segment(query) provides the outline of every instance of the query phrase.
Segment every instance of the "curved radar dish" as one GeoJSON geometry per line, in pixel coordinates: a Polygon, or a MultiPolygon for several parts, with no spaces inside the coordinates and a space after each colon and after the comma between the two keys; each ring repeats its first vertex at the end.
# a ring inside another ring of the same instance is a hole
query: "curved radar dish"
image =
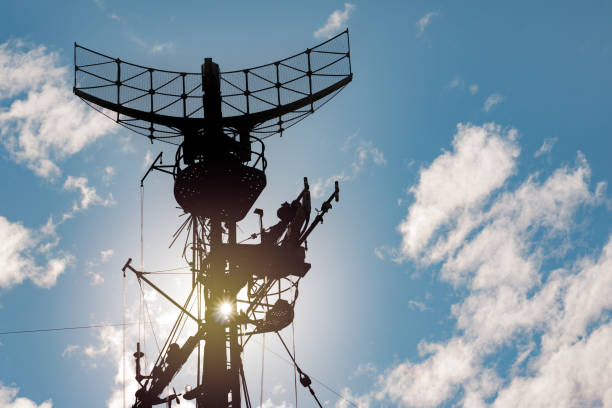
{"type": "MultiPolygon", "coordinates": [[[[329,40],[290,57],[268,64],[246,69],[219,73],[221,104],[221,127],[226,134],[235,136],[251,134],[261,140],[282,132],[314,112],[332,98],[352,80],[348,29],[329,40]]],[[[204,106],[206,98],[203,83],[204,72],[195,73],[170,71],[141,66],[110,57],[74,43],[75,76],[74,81],[74,93],[95,108],[124,126],[153,140],[157,139],[179,145],[185,133],[201,133],[208,125],[204,106]]]]}

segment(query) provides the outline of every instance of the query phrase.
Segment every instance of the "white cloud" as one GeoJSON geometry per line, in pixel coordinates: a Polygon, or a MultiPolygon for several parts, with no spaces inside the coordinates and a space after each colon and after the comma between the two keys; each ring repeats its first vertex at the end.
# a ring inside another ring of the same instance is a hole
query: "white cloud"
{"type": "Polygon", "coordinates": [[[105,184],[109,184],[111,182],[115,175],[115,169],[111,166],[106,166],[103,171],[102,180],[105,184]]]}
{"type": "Polygon", "coordinates": [[[75,345],[68,345],[64,350],[62,353],[62,357],[71,357],[80,347],[81,346],[75,345]]]}
{"type": "Polygon", "coordinates": [[[55,285],[58,278],[74,260],[74,256],[62,254],[47,258],[41,266],[35,257],[36,247],[43,244],[36,233],[17,222],[12,223],[4,217],[0,215],[0,288],[8,288],[21,283],[26,279],[30,279],[33,283],[42,288],[49,288],[55,285]]]}
{"type": "Polygon", "coordinates": [[[100,254],[101,262],[105,262],[113,256],[114,252],[114,250],[112,249],[106,249],[108,250],[104,250],[100,251],[100,254]]]}
{"type": "Polygon", "coordinates": [[[40,228],[41,233],[45,235],[53,235],[55,234],[56,226],[53,221],[53,217],[49,215],[47,222],[44,226],[40,228]]]}
{"type": "Polygon", "coordinates": [[[286,390],[283,385],[279,383],[280,384],[277,384],[273,387],[272,392],[273,395],[278,395],[282,394],[286,392],[286,390]]]}
{"type": "MultiPolygon", "coordinates": [[[[456,77],[448,83],[448,88],[465,90],[466,86],[466,81],[460,77],[456,77]]],[[[480,86],[476,83],[474,83],[467,86],[467,89],[471,95],[475,95],[478,91],[480,86]]]]}
{"type": "Polygon", "coordinates": [[[424,15],[421,19],[418,20],[416,24],[417,32],[417,37],[419,37],[423,35],[425,31],[425,30],[431,23],[433,17],[438,15],[438,13],[434,12],[428,12],[428,13],[424,15]]]}
{"type": "MultiPolygon", "coordinates": [[[[95,342],[81,345],[73,349],[73,355],[80,357],[83,364],[95,368],[99,362],[110,363],[115,368],[114,385],[105,404],[107,408],[123,408],[123,358],[125,358],[126,399],[129,404],[133,403],[138,384],[134,379],[135,375],[134,359],[132,355],[137,341],[141,341],[141,349],[145,354],[142,364],[142,372],[148,374],[159,352],[157,344],[152,335],[151,326],[153,326],[158,336],[169,332],[178,314],[178,309],[170,307],[166,299],[157,295],[155,291],[145,286],[144,291],[144,299],[147,312],[140,309],[141,305],[140,291],[135,280],[127,279],[126,286],[128,303],[126,307],[126,321],[141,321],[143,314],[145,318],[144,324],[125,326],[125,334],[127,349],[124,356],[123,351],[123,329],[119,327],[104,327],[97,330],[97,338],[95,342]],[[149,315],[153,322],[147,322],[149,315]]],[[[186,384],[193,384],[193,378],[192,374],[196,369],[196,359],[191,358],[173,380],[178,392],[186,384]]],[[[177,280],[173,278],[169,278],[170,285],[164,285],[164,289],[171,296],[181,296],[192,287],[188,280],[177,280]]],[[[175,341],[179,344],[183,344],[189,336],[196,332],[195,323],[188,320],[183,331],[175,341]]],[[[181,400],[181,407],[190,408],[195,408],[193,401],[181,400]]]]}
{"type": "Polygon", "coordinates": [[[411,242],[406,255],[413,260],[432,267],[441,266],[439,278],[452,283],[467,295],[450,308],[455,322],[454,336],[443,342],[422,342],[419,346],[421,362],[405,361],[395,365],[380,376],[373,390],[360,398],[369,401],[389,401],[409,406],[432,407],[451,401],[453,405],[468,407],[537,407],[612,406],[612,349],[608,346],[612,333],[612,234],[600,252],[577,258],[570,258],[574,244],[570,238],[587,232],[577,219],[581,207],[602,204],[597,188],[589,188],[591,172],[585,158],[579,153],[574,166],[562,166],[543,179],[538,173],[530,175],[516,187],[508,188],[508,176],[513,173],[518,151],[514,138],[503,137],[495,125],[487,125],[490,129],[476,145],[482,151],[489,151],[484,146],[493,141],[505,148],[492,150],[506,154],[491,156],[506,159],[505,169],[494,176],[498,181],[492,182],[476,177],[472,171],[459,171],[464,143],[476,136],[455,137],[453,153],[446,152],[421,171],[421,178],[412,190],[416,198],[403,225],[411,227],[404,231],[404,243],[411,242]],[[422,225],[410,216],[424,207],[417,195],[429,191],[431,206],[444,214],[417,235],[410,235],[409,231],[422,225]],[[459,174],[463,175],[454,180],[459,191],[485,185],[471,198],[465,193],[446,202],[449,193],[445,185],[459,174]],[[509,369],[497,367],[499,354],[510,360],[509,369]]]}
{"type": "Polygon", "coordinates": [[[104,279],[100,274],[90,271],[86,273],[88,274],[86,275],[90,276],[90,283],[92,286],[96,286],[101,284],[104,283],[104,279]]]}
{"type": "Polygon", "coordinates": [[[492,93],[485,101],[483,107],[484,112],[489,112],[495,106],[501,103],[504,99],[504,98],[501,94],[497,93],[492,93]]]}
{"type": "Polygon", "coordinates": [[[130,34],[128,38],[129,40],[133,42],[137,45],[143,48],[147,48],[148,46],[147,42],[142,39],[139,37],[133,34],[130,34]]]}
{"type": "Polygon", "coordinates": [[[63,189],[69,191],[79,191],[81,195],[79,203],[75,203],[73,207],[72,213],[78,211],[85,210],[91,206],[100,205],[106,207],[114,205],[115,203],[111,194],[110,193],[108,199],[102,199],[97,193],[96,189],[88,185],[88,179],[85,177],[78,177],[68,176],[64,182],[63,189]]]}
{"type": "Polygon", "coordinates": [[[346,27],[347,22],[355,8],[355,5],[350,3],[344,3],[344,11],[336,10],[331,13],[328,18],[326,24],[318,29],[314,33],[314,38],[330,38],[338,32],[346,27]]]}
{"type": "Polygon", "coordinates": [[[324,180],[319,179],[311,185],[311,191],[313,198],[320,198],[328,191],[335,181],[353,181],[369,163],[379,166],[385,165],[387,163],[383,152],[370,141],[362,140],[355,140],[359,132],[359,130],[345,139],[341,150],[345,152],[353,149],[354,159],[350,166],[350,170],[346,169],[324,180]]]}
{"type": "Polygon", "coordinates": [[[418,310],[422,312],[428,310],[432,310],[423,302],[422,302],[414,300],[409,300],[408,303],[409,308],[413,310],[418,310]]]}
{"type": "Polygon", "coordinates": [[[349,376],[349,380],[360,376],[369,376],[373,375],[377,373],[377,369],[375,365],[373,363],[369,362],[364,364],[359,364],[355,371],[349,376]]]}
{"type": "Polygon", "coordinates": [[[161,43],[156,43],[151,47],[150,52],[152,54],[157,54],[165,52],[174,49],[175,45],[173,42],[165,42],[161,43]]]}
{"type": "Polygon", "coordinates": [[[279,403],[277,403],[268,398],[260,405],[257,405],[258,408],[292,408],[293,404],[283,401],[279,403]]]}
{"type": "Polygon", "coordinates": [[[408,215],[398,228],[403,237],[401,251],[406,257],[416,258],[438,228],[457,219],[457,216],[473,207],[477,208],[493,191],[502,186],[504,182],[514,171],[516,158],[520,151],[515,142],[516,131],[512,129],[505,131],[499,126],[492,124],[477,126],[459,124],[453,142],[453,152],[443,152],[428,168],[421,169],[419,184],[409,190],[415,197],[415,203],[410,207],[408,215]]]}
{"type": "Polygon", "coordinates": [[[341,391],[342,398],[338,400],[335,405],[335,408],[350,408],[355,406],[349,402],[351,402],[358,406],[356,407],[363,408],[370,408],[373,404],[374,397],[370,394],[366,394],[361,396],[354,395],[348,387],[344,387],[341,391]]]}
{"type": "Polygon", "coordinates": [[[142,164],[143,169],[145,169],[150,166],[153,160],[152,153],[150,150],[147,150],[143,159],[143,166],[142,164]]]}
{"type": "Polygon", "coordinates": [[[380,378],[379,390],[376,394],[377,399],[385,399],[408,406],[433,407],[440,404],[456,391],[460,383],[473,376],[477,370],[475,350],[461,339],[453,339],[447,343],[441,344],[424,343],[420,345],[420,353],[429,357],[423,363],[415,364],[408,362],[399,364],[380,378]]]}
{"type": "Polygon", "coordinates": [[[68,67],[59,65],[59,57],[57,53],[48,51],[44,46],[33,46],[18,40],[10,40],[0,45],[0,100],[9,101],[10,107],[0,110],[0,139],[15,161],[24,164],[40,177],[53,178],[61,173],[58,162],[77,153],[104,135],[117,129],[113,123],[81,102],[72,94],[68,67]]]}
{"type": "MultiPolygon", "coordinates": [[[[134,379],[135,375],[135,370],[132,353],[127,350],[124,356],[122,351],[123,341],[123,329],[110,326],[101,328],[98,332],[98,344],[85,346],[79,346],[80,353],[88,358],[92,367],[96,367],[97,360],[111,361],[117,370],[114,379],[115,386],[106,402],[106,408],[119,408],[123,407],[123,359],[125,359],[125,380],[125,386],[126,396],[128,401],[132,400],[138,386],[134,379]]],[[[133,327],[126,327],[126,344],[135,344],[138,338],[138,330],[133,327]]],[[[137,317],[129,315],[129,319],[137,317]]],[[[128,313],[133,309],[129,308],[128,313]]],[[[146,355],[145,359],[151,356],[146,355]]]]}
{"type": "Polygon", "coordinates": [[[534,155],[536,158],[540,156],[551,152],[553,147],[556,143],[559,140],[555,137],[551,138],[549,138],[545,139],[543,143],[539,149],[538,149],[534,155]]]}
{"type": "Polygon", "coordinates": [[[53,404],[51,398],[45,401],[39,405],[33,401],[27,398],[23,397],[17,397],[19,390],[20,389],[13,386],[6,386],[0,382],[0,406],[4,408],[52,408],[53,404]]]}
{"type": "Polygon", "coordinates": [[[449,82],[448,87],[451,88],[461,88],[464,86],[464,82],[461,78],[457,77],[451,81],[449,82]]]}

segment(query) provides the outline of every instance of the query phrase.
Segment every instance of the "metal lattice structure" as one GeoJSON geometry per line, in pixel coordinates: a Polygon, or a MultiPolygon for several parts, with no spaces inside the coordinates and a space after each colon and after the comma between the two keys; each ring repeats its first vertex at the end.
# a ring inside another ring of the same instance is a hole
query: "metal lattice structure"
{"type": "MultiPolygon", "coordinates": [[[[352,80],[348,31],[345,31],[323,43],[287,58],[268,64],[246,69],[220,73],[221,91],[222,125],[226,132],[236,134],[247,131],[262,139],[282,132],[316,111],[352,80]]],[[[176,138],[182,137],[185,128],[204,128],[206,122],[202,84],[202,73],[179,72],[156,69],[122,61],[75,44],[75,66],[74,91],[77,96],[100,107],[116,112],[115,121],[142,135],[178,144],[176,138]]]]}
{"type": "MultiPolygon", "coordinates": [[[[142,374],[140,342],[135,353],[138,388],[133,408],[149,408],[183,398],[195,400],[198,407],[240,408],[243,400],[251,408],[241,358],[243,347],[254,334],[280,331],[293,321],[299,283],[312,267],[306,261],[307,239],[339,197],[339,185],[322,206],[312,221],[309,183],[304,177],[304,188],[294,200],[282,204],[276,213],[279,220],[268,228],[263,228],[263,210],[255,209],[260,218],[260,230],[249,238],[261,238],[258,244],[237,243],[236,224],[247,215],[266,185],[265,139],[286,130],[314,112],[341,91],[352,79],[348,29],[325,42],[287,58],[268,64],[242,70],[221,72],[211,58],[206,58],[200,73],[161,70],[122,61],[75,44],[74,54],[75,62],[74,93],[94,108],[136,133],[178,146],[173,164],[162,165],[160,153],[141,181],[141,185],[152,169],[173,175],[175,199],[188,216],[175,234],[173,243],[183,232],[186,236],[183,254],[191,270],[191,290],[183,305],[175,301],[149,279],[149,272],[136,270],[129,259],[124,267],[161,294],[179,310],[179,315],[150,372],[142,374]],[[188,359],[197,350],[197,384],[183,393],[161,396],[188,359]],[[181,329],[189,318],[196,323],[198,329],[179,346],[181,329]]],[[[314,395],[308,378],[295,363],[301,382],[314,395]]]]}

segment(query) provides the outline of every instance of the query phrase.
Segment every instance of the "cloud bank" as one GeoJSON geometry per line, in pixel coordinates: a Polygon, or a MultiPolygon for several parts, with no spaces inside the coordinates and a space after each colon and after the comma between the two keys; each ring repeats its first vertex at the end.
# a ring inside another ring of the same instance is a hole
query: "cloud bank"
{"type": "Polygon", "coordinates": [[[40,232],[29,229],[18,222],[12,222],[0,215],[0,288],[7,289],[28,279],[41,288],[50,288],[54,286],[58,278],[74,260],[74,257],[68,254],[56,254],[52,256],[48,252],[57,241],[49,242],[43,238],[54,238],[54,230],[45,235],[45,226],[40,232]]]}
{"type": "Polygon", "coordinates": [[[54,178],[62,173],[57,163],[77,153],[104,135],[117,129],[112,122],[84,104],[73,95],[68,66],[60,66],[58,53],[48,51],[42,44],[37,46],[18,40],[10,40],[0,45],[0,116],[0,140],[15,161],[25,165],[37,175],[44,178],[54,178]]]}
{"type": "Polygon", "coordinates": [[[23,397],[17,397],[19,389],[13,386],[6,386],[0,382],[0,405],[4,408],[52,408],[53,406],[51,399],[48,400],[39,405],[33,401],[27,398],[23,397]]]}
{"type": "Polygon", "coordinates": [[[510,182],[516,171],[519,149],[515,130],[488,124],[483,126],[459,125],[451,151],[445,152],[421,170],[419,180],[410,191],[415,199],[398,229],[403,236],[398,259],[431,268],[439,279],[466,295],[451,307],[450,313],[455,325],[452,336],[438,341],[422,341],[419,346],[420,360],[400,362],[379,375],[371,392],[355,398],[365,407],[386,402],[409,407],[434,407],[447,404],[472,408],[489,407],[571,407],[612,406],[612,349],[608,346],[612,333],[612,235],[598,248],[589,248],[588,254],[576,250],[572,237],[586,233],[580,217],[583,209],[601,204],[605,183],[590,183],[591,171],[585,158],[579,153],[574,164],[559,167],[545,178],[535,172],[516,185],[510,182]]]}

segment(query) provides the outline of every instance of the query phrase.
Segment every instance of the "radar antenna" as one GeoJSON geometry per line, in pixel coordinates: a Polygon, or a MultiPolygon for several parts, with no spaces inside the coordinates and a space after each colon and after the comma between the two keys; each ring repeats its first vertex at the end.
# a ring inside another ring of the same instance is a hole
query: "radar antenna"
{"type": "MultiPolygon", "coordinates": [[[[150,273],[136,269],[129,259],[121,270],[134,272],[139,282],[149,285],[177,308],[178,317],[150,372],[143,373],[141,361],[144,355],[138,342],[134,355],[138,388],[133,407],[142,408],[194,399],[198,407],[237,408],[241,406],[241,385],[245,386],[241,355],[244,346],[254,334],[280,331],[293,322],[299,282],[312,267],[306,261],[307,239],[339,197],[339,183],[312,222],[310,189],[306,176],[302,190],[292,201],[283,203],[277,211],[278,221],[267,229],[263,227],[263,209],[253,211],[259,216],[260,228],[250,239],[260,238],[257,244],[237,243],[236,224],[247,215],[266,185],[265,139],[283,132],[320,108],[352,80],[348,29],[329,40],[290,57],[268,64],[242,70],[222,72],[213,60],[206,57],[199,73],[177,72],[141,66],[102,54],[74,43],[74,93],[88,104],[127,128],[150,139],[177,145],[174,164],[162,164],[161,152],[141,180],[141,185],[152,169],[173,175],[175,199],[188,216],[175,235],[187,230],[186,251],[191,273],[191,290],[184,304],[175,300],[154,283],[150,273]],[[193,387],[186,387],[185,392],[160,396],[196,349],[198,354],[197,376],[193,387]],[[197,330],[179,345],[180,328],[188,320],[195,322],[197,330]],[[198,313],[191,312],[196,301],[198,313]]],[[[250,407],[248,393],[244,399],[250,407]]]]}

